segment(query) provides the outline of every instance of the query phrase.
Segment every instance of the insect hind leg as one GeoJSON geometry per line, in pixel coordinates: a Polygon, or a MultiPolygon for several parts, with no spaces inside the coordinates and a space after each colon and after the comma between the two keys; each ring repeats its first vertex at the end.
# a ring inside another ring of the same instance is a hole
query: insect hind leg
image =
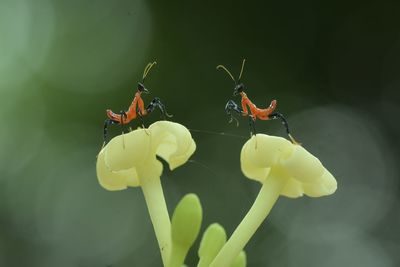
{"type": "Polygon", "coordinates": [[[278,113],[280,112],[276,112],[269,115],[270,120],[271,119],[280,119],[282,124],[283,124],[286,130],[286,132],[292,142],[292,143],[297,144],[301,144],[294,139],[290,132],[290,130],[289,125],[287,121],[283,115],[284,114],[278,113]]]}
{"type": "Polygon", "coordinates": [[[253,117],[254,116],[248,116],[249,120],[250,133],[250,137],[254,135],[256,135],[255,121],[253,117]]]}
{"type": "Polygon", "coordinates": [[[155,108],[158,108],[160,111],[163,118],[164,119],[166,119],[166,117],[170,118],[174,116],[170,114],[167,111],[165,106],[162,102],[158,97],[157,97],[153,99],[147,107],[146,109],[147,113],[149,113],[153,112],[155,108]]]}

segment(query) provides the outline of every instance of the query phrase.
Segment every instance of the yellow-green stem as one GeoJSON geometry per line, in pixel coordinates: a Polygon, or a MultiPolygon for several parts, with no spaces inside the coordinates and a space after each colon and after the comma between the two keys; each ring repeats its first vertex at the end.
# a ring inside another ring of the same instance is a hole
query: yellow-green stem
{"type": "Polygon", "coordinates": [[[145,199],[155,233],[159,246],[164,266],[167,266],[168,258],[170,254],[171,244],[171,224],[161,184],[160,177],[156,176],[151,177],[147,177],[141,181],[141,186],[145,199]]]}
{"type": "Polygon", "coordinates": [[[267,216],[278,198],[287,180],[287,178],[271,173],[264,183],[256,199],[251,208],[227,242],[222,248],[209,267],[230,267],[236,258],[243,249],[250,239],[267,216]]]}

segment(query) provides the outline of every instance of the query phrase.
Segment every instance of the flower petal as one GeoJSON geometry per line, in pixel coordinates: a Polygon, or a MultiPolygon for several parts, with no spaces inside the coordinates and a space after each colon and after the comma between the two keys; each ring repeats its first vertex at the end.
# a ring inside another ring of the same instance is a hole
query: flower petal
{"type": "Polygon", "coordinates": [[[96,169],[98,180],[101,186],[106,189],[112,191],[118,190],[122,190],[127,188],[127,186],[133,186],[131,187],[139,186],[139,180],[135,168],[131,168],[126,170],[118,171],[112,171],[106,166],[105,161],[105,154],[104,148],[98,155],[96,169]]]}
{"type": "Polygon", "coordinates": [[[333,194],[337,187],[337,183],[335,179],[324,167],[318,159],[302,147],[291,143],[285,139],[278,137],[259,134],[246,142],[242,149],[241,158],[241,168],[246,177],[263,182],[267,179],[273,169],[282,179],[287,179],[286,184],[282,190],[281,195],[293,198],[299,197],[305,194],[312,197],[316,197],[333,194]]]}
{"type": "Polygon", "coordinates": [[[303,196],[304,192],[304,190],[302,185],[300,182],[293,178],[289,178],[286,184],[281,193],[281,195],[291,198],[297,198],[303,196]]]}
{"type": "Polygon", "coordinates": [[[319,159],[314,156],[306,150],[301,146],[295,144],[293,152],[290,156],[285,159],[282,159],[280,163],[283,167],[291,176],[300,181],[306,183],[311,183],[315,180],[319,179],[323,173],[325,169],[319,160],[319,159]]]}
{"type": "Polygon", "coordinates": [[[312,197],[317,197],[329,195],[333,194],[336,191],[337,187],[337,183],[335,179],[330,172],[326,170],[323,174],[319,179],[319,183],[306,183],[303,185],[304,193],[309,196],[312,197]]]}
{"type": "Polygon", "coordinates": [[[120,190],[124,189],[128,186],[140,186],[148,177],[161,176],[162,170],[162,165],[156,158],[156,153],[169,163],[171,170],[185,163],[195,150],[196,146],[190,134],[189,130],[180,124],[167,121],[159,121],[154,123],[147,129],[139,129],[132,132],[114,137],[101,151],[98,156],[97,163],[97,174],[100,184],[105,188],[109,190],[120,190]]]}
{"type": "Polygon", "coordinates": [[[271,167],[275,166],[283,155],[287,155],[293,149],[292,145],[289,141],[285,139],[280,137],[270,136],[262,134],[258,134],[247,141],[243,147],[241,153],[241,168],[243,172],[248,178],[256,180],[263,182],[267,177],[270,171],[271,167]]]}
{"type": "Polygon", "coordinates": [[[103,149],[105,152],[105,162],[108,168],[113,171],[117,171],[130,169],[135,166],[142,165],[147,159],[148,155],[151,151],[150,150],[150,142],[149,133],[147,133],[145,129],[138,129],[126,134],[120,135],[113,138],[103,149]]]}
{"type": "Polygon", "coordinates": [[[196,148],[195,143],[191,136],[189,130],[180,124],[168,121],[159,121],[149,126],[149,131],[151,132],[152,144],[151,144],[154,149],[156,154],[163,158],[164,160],[168,162],[171,170],[182,165],[187,162],[187,161],[194,152],[196,148]]]}

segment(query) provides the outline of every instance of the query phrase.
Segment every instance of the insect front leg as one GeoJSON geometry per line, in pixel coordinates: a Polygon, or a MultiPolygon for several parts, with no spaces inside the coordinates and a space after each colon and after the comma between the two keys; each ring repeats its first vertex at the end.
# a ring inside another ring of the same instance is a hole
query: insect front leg
{"type": "Polygon", "coordinates": [[[147,113],[149,113],[153,112],[156,107],[159,109],[163,118],[164,119],[172,117],[174,115],[170,115],[167,111],[165,106],[158,97],[157,97],[153,99],[147,107],[146,109],[147,113]]]}
{"type": "Polygon", "coordinates": [[[108,126],[114,124],[118,124],[118,122],[110,119],[106,119],[104,123],[103,134],[103,147],[107,142],[107,136],[108,130],[108,126]]]}
{"type": "Polygon", "coordinates": [[[232,111],[234,111],[239,114],[243,114],[243,111],[240,106],[236,104],[233,100],[229,100],[225,106],[225,110],[228,116],[230,116],[229,124],[230,122],[231,124],[234,119],[236,121],[236,125],[239,126],[239,121],[233,116],[232,111]]]}

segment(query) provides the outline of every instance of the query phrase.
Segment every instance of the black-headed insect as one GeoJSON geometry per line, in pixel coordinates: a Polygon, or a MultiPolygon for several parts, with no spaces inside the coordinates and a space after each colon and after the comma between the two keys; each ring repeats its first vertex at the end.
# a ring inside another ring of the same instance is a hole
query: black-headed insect
{"type": "Polygon", "coordinates": [[[166,110],[165,106],[158,97],[155,97],[145,109],[144,102],[140,95],[143,93],[149,94],[149,90],[144,86],[144,82],[146,77],[150,70],[157,62],[147,64],[144,70],[141,82],[138,82],[137,90],[135,94],[134,98],[127,111],[120,111],[119,113],[115,113],[109,109],[106,110],[107,118],[104,123],[104,132],[103,130],[104,144],[107,140],[107,128],[109,125],[116,124],[124,125],[129,123],[138,117],[142,120],[142,125],[144,128],[142,117],[147,115],[154,111],[155,107],[159,109],[163,117],[172,117],[172,115],[168,114],[166,110]]]}
{"type": "Polygon", "coordinates": [[[241,80],[245,63],[245,59],[243,59],[241,70],[237,81],[224,65],[217,65],[217,69],[223,69],[230,76],[234,83],[233,96],[241,95],[241,107],[234,102],[233,100],[229,100],[225,106],[225,111],[230,117],[230,123],[234,120],[236,120],[238,126],[238,120],[233,116],[232,111],[236,112],[242,116],[248,116],[249,120],[250,128],[250,134],[252,135],[256,134],[255,126],[255,122],[257,118],[261,120],[280,119],[282,123],[285,127],[288,135],[293,144],[298,144],[292,136],[290,132],[288,123],[284,116],[280,113],[275,111],[277,104],[277,100],[272,100],[270,104],[267,108],[258,108],[248,97],[244,90],[245,87],[241,80]]]}

